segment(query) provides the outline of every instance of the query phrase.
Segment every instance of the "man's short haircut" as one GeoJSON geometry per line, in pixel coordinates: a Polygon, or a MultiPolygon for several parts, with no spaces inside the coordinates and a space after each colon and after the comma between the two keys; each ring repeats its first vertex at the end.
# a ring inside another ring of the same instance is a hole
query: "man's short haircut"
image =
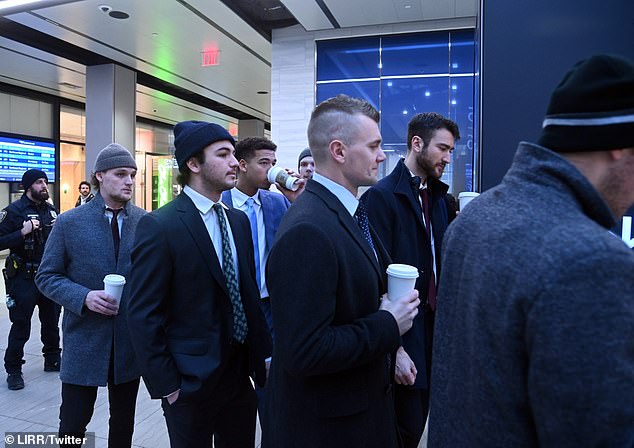
{"type": "Polygon", "coordinates": [[[81,189],[82,185],[87,185],[90,189],[90,185],[91,186],[89,182],[85,180],[81,181],[78,187],[78,189],[81,189]]]}
{"type": "Polygon", "coordinates": [[[315,161],[325,161],[331,140],[339,140],[347,145],[351,144],[352,139],[356,136],[358,125],[354,118],[360,114],[368,117],[378,123],[380,118],[379,112],[367,101],[345,95],[337,95],[337,96],[324,101],[317,106],[312,113],[307,132],[309,144],[315,161]]]}
{"type": "Polygon", "coordinates": [[[243,160],[249,162],[255,155],[255,151],[263,149],[275,151],[277,149],[277,145],[267,138],[261,137],[249,137],[242,140],[238,141],[235,147],[235,156],[238,161],[243,160]]]}
{"type": "Polygon", "coordinates": [[[460,136],[457,124],[453,121],[435,112],[434,112],[416,114],[410,121],[408,125],[408,132],[407,141],[408,153],[411,149],[411,141],[414,136],[419,136],[423,141],[423,148],[427,148],[436,131],[440,129],[446,129],[452,134],[455,140],[459,140],[460,136]]]}
{"type": "MultiPolygon", "coordinates": [[[[177,176],[177,181],[181,187],[184,187],[190,183],[191,175],[191,171],[185,162],[180,166],[179,164],[179,172],[177,176]]],[[[189,157],[195,159],[200,164],[204,164],[206,159],[205,152],[201,151],[189,157]]]]}

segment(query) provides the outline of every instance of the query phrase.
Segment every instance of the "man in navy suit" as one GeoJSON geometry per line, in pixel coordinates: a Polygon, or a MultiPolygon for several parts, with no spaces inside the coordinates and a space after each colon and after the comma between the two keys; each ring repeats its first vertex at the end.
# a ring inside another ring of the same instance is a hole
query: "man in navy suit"
{"type": "MultiPolygon", "coordinates": [[[[293,191],[277,185],[282,194],[268,191],[271,184],[268,180],[267,173],[277,162],[275,151],[278,147],[273,142],[263,137],[250,137],[237,142],[235,149],[235,156],[238,161],[238,178],[235,188],[222,192],[222,202],[231,208],[236,208],[246,213],[249,218],[254,249],[256,272],[256,276],[260,293],[260,305],[265,316],[272,336],[274,335],[269,293],[267,288],[264,268],[278,228],[282,218],[290,206],[290,201],[294,201],[303,188],[293,191]]],[[[258,396],[258,411],[262,417],[264,409],[264,390],[256,385],[256,392],[258,396]]]]}
{"type": "Polygon", "coordinates": [[[440,180],[445,167],[450,161],[459,132],[456,123],[436,113],[421,113],[412,118],[408,125],[408,150],[405,160],[400,160],[392,172],[363,195],[362,200],[366,203],[370,221],[383,244],[395,263],[409,264],[421,270],[415,286],[425,299],[410,331],[403,336],[403,345],[397,350],[395,380],[395,402],[400,434],[405,448],[417,448],[423,432],[429,405],[429,386],[436,288],[440,272],[440,254],[443,236],[448,224],[448,214],[446,204],[447,185],[440,180]]]}
{"type": "Polygon", "coordinates": [[[400,345],[400,336],[408,330],[418,309],[418,293],[414,290],[398,300],[380,300],[386,289],[386,267],[390,260],[378,238],[368,223],[366,214],[356,198],[359,186],[375,184],[379,164],[385,160],[378,125],[379,113],[366,101],[341,95],[321,103],[312,114],[308,130],[308,137],[317,172],[282,220],[267,266],[267,277],[276,332],[276,337],[267,394],[263,442],[263,448],[320,447],[340,447],[393,448],[399,445],[393,405],[391,355],[400,345]],[[306,261],[298,257],[306,240],[312,242],[310,260],[306,261]]]}
{"type": "Polygon", "coordinates": [[[265,382],[265,360],[270,354],[271,342],[265,319],[258,304],[260,296],[255,276],[254,255],[249,220],[243,212],[228,208],[220,202],[222,192],[233,187],[238,163],[234,155],[234,140],[224,128],[212,123],[189,121],[176,124],[174,131],[176,152],[183,192],[170,203],[148,215],[139,222],[132,254],[131,297],[128,316],[131,335],[145,382],[153,399],[161,398],[172,447],[210,447],[213,441],[215,447],[253,448],[255,442],[256,398],[249,376],[253,377],[257,385],[265,382]]]}

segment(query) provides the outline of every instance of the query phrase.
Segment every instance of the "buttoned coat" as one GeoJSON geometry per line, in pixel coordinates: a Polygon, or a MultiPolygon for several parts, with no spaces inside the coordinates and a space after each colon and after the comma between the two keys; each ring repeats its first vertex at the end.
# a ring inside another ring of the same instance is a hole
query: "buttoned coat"
{"type": "Polygon", "coordinates": [[[113,317],[91,311],[84,304],[86,296],[91,290],[104,290],[103,278],[108,274],[119,274],[129,279],[131,263],[130,254],[136,227],[139,220],[146,212],[130,203],[126,204],[123,216],[118,262],[114,255],[114,245],[110,223],[105,213],[105,201],[99,193],[94,199],[83,206],[72,209],[59,215],[48,240],[36,279],[36,284],[43,294],[64,307],[63,326],[63,347],[60,378],[65,383],[87,386],[103,386],[107,385],[110,355],[114,349],[114,384],[129,382],[139,377],[140,373],[130,341],[126,316],[130,290],[129,285],[124,286],[118,315],[113,317]]]}
{"type": "MultiPolygon", "coordinates": [[[[425,317],[428,288],[432,273],[432,246],[424,225],[421,204],[418,195],[418,183],[412,186],[412,177],[402,159],[392,172],[364,194],[362,198],[366,203],[370,222],[374,227],[381,241],[395,263],[407,264],[419,268],[419,275],[415,287],[419,292],[421,303],[418,314],[415,318],[411,329],[403,337],[403,346],[417,368],[417,373],[414,388],[427,389],[429,382],[427,374],[429,360],[426,359],[425,346],[431,347],[431,341],[426,338],[429,329],[425,329],[425,317]]],[[[441,250],[443,237],[448,225],[448,217],[445,199],[448,186],[437,179],[428,178],[428,187],[431,193],[430,198],[431,221],[434,238],[434,256],[438,278],[441,268],[441,250]]]]}
{"type": "MultiPolygon", "coordinates": [[[[180,389],[179,401],[200,399],[203,392],[206,397],[212,397],[226,365],[232,341],[232,306],[223,272],[212,242],[199,211],[187,194],[182,193],[167,205],[145,216],[139,224],[132,253],[133,267],[131,277],[132,300],[128,315],[131,334],[144,379],[152,398],[158,399],[180,389]]],[[[249,220],[242,211],[227,208],[226,213],[237,250],[240,293],[248,325],[247,345],[250,371],[258,384],[263,385],[265,380],[265,359],[271,354],[271,342],[266,323],[258,304],[259,293],[255,277],[255,268],[249,220]]]]}
{"type": "Polygon", "coordinates": [[[335,195],[313,179],[283,218],[267,264],[267,271],[276,337],[264,415],[263,448],[374,447],[389,448],[398,446],[389,363],[390,354],[398,348],[400,341],[397,323],[388,311],[379,311],[379,299],[386,289],[385,269],[390,260],[377,237],[373,232],[377,258],[354,219],[335,195]],[[311,243],[311,253],[307,259],[304,249],[307,241],[311,243]]]}

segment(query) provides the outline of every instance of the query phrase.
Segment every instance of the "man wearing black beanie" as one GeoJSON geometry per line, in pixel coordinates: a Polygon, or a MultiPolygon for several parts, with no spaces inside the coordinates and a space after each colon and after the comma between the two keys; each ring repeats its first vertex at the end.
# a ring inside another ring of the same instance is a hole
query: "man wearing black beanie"
{"type": "Polygon", "coordinates": [[[37,169],[29,169],[23,174],[22,183],[24,190],[23,196],[0,212],[0,250],[11,249],[3,271],[7,294],[7,305],[9,309],[9,317],[12,323],[4,359],[4,363],[7,374],[7,385],[10,390],[18,390],[24,388],[24,381],[21,373],[24,362],[24,347],[30,336],[31,319],[35,306],[38,306],[44,357],[44,371],[60,371],[60,341],[58,324],[61,307],[40,293],[35,284],[34,279],[39,266],[47,239],[58,213],[55,207],[48,202],[49,196],[47,185],[48,178],[45,172],[37,169]]]}
{"type": "Polygon", "coordinates": [[[132,255],[131,287],[128,314],[130,333],[144,380],[153,399],[161,399],[172,447],[204,447],[213,445],[218,448],[251,448],[255,446],[256,395],[249,377],[253,377],[256,384],[263,387],[265,379],[265,359],[271,355],[271,337],[259,303],[260,293],[255,274],[254,250],[249,219],[242,211],[226,207],[221,201],[221,194],[235,185],[238,162],[234,155],[234,140],[224,128],[216,124],[198,121],[186,121],[175,125],[175,156],[178,163],[183,192],[170,203],[142,218],[138,225],[132,255]]]}
{"type": "Polygon", "coordinates": [[[609,230],[634,202],[634,62],[618,56],[597,55],[577,63],[556,88],[550,100],[539,145],[521,142],[512,165],[500,184],[482,194],[448,227],[443,246],[443,274],[440,284],[434,339],[428,445],[444,447],[462,446],[477,447],[633,447],[634,439],[634,252],[609,230]]]}

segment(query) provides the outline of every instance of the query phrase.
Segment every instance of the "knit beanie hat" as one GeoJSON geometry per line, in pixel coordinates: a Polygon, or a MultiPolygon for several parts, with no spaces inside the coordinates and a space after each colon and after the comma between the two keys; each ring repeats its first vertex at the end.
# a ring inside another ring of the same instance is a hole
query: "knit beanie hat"
{"type": "Polygon", "coordinates": [[[48,178],[45,172],[37,169],[29,169],[23,174],[21,183],[25,191],[35,182],[39,179],[42,178],[46,179],[47,184],[48,182],[48,178]]]}
{"type": "Polygon", "coordinates": [[[186,121],[175,124],[174,133],[175,139],[174,143],[175,149],[175,156],[181,173],[188,159],[200,152],[206,147],[211,144],[220,141],[228,141],[235,147],[235,142],[233,138],[226,129],[217,124],[199,121],[186,121]]]}
{"type": "Polygon", "coordinates": [[[569,71],[552,94],[539,141],[540,145],[557,152],[596,151],[634,147],[634,63],[622,57],[613,55],[596,55],[579,62],[569,71]]]}
{"type": "Polygon", "coordinates": [[[93,170],[94,173],[106,171],[113,168],[127,167],[137,169],[136,162],[128,150],[122,146],[116,143],[111,143],[104,148],[98,153],[93,170]]]}
{"type": "Polygon", "coordinates": [[[301,162],[305,157],[312,157],[312,154],[310,148],[306,148],[300,152],[298,159],[298,169],[300,168],[301,162]]]}

